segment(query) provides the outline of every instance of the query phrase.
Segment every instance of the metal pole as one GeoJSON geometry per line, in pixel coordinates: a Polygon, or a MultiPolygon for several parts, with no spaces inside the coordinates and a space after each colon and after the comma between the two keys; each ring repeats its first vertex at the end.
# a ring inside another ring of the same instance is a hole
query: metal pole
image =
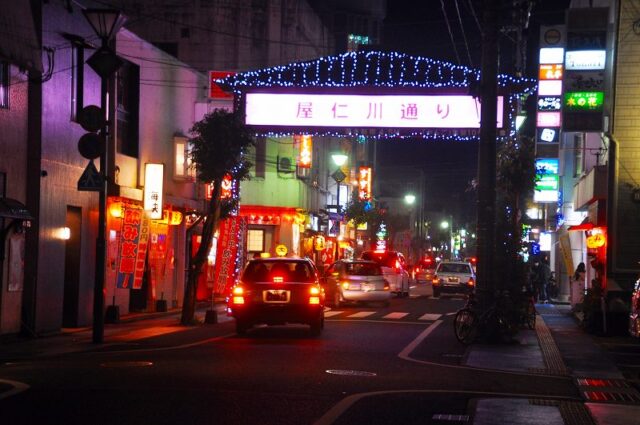
{"type": "MultiPolygon", "coordinates": [[[[100,172],[102,179],[101,187],[99,192],[98,219],[98,224],[96,244],[96,258],[93,315],[93,328],[92,339],[94,343],[102,343],[104,339],[104,311],[105,295],[104,291],[105,275],[106,247],[106,202],[108,182],[107,172],[108,142],[107,132],[108,126],[107,119],[107,77],[101,76],[101,107],[105,118],[101,134],[103,149],[100,159],[100,172]]],[[[107,38],[102,38],[102,47],[107,47],[107,38]]]]}
{"type": "Polygon", "coordinates": [[[498,0],[484,0],[484,6],[480,92],[481,100],[481,118],[480,139],[478,157],[477,243],[477,286],[479,294],[480,305],[486,308],[492,297],[495,284],[494,279],[495,212],[496,194],[495,190],[496,176],[496,139],[497,105],[497,70],[498,66],[497,29],[498,0]]]}

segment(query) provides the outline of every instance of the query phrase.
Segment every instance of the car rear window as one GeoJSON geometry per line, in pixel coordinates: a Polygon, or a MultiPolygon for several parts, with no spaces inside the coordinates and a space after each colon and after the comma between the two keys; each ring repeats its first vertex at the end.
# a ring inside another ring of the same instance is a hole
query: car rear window
{"type": "Polygon", "coordinates": [[[436,261],[432,260],[433,259],[425,260],[424,259],[419,262],[419,266],[424,269],[435,269],[437,265],[436,261]]]}
{"type": "Polygon", "coordinates": [[[284,282],[302,282],[309,283],[315,281],[315,274],[313,268],[305,261],[270,261],[252,261],[246,267],[241,278],[243,282],[273,282],[277,281],[284,282]]]}
{"type": "Polygon", "coordinates": [[[471,273],[471,271],[469,265],[465,264],[447,263],[441,263],[438,272],[451,273],[471,273]]]}
{"type": "Polygon", "coordinates": [[[346,263],[345,268],[346,274],[350,275],[361,276],[378,276],[383,274],[381,268],[378,264],[370,263],[346,263]]]}
{"type": "Polygon", "coordinates": [[[393,253],[385,252],[371,252],[367,251],[362,254],[362,260],[374,261],[380,265],[380,266],[392,268],[396,266],[397,254],[393,253]]]}

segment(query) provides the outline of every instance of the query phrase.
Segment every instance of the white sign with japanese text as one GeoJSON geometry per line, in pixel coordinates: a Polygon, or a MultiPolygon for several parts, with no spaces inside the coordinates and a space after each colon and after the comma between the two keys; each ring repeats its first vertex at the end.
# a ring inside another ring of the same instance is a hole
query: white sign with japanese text
{"type": "Polygon", "coordinates": [[[147,212],[150,219],[162,219],[163,211],[163,184],[164,164],[145,163],[145,170],[144,193],[144,210],[147,212]]]}
{"type": "MultiPolygon", "coordinates": [[[[312,127],[433,128],[449,128],[453,129],[480,128],[480,101],[472,96],[458,95],[367,95],[258,93],[246,93],[246,124],[265,126],[312,127]]],[[[503,127],[503,97],[498,95],[497,116],[497,128],[503,127]]]]}

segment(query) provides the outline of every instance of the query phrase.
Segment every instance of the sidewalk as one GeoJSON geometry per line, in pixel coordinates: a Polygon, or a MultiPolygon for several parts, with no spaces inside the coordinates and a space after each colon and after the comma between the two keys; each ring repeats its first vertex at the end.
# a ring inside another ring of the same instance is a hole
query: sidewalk
{"type": "Polygon", "coordinates": [[[539,314],[535,331],[524,330],[519,333],[517,343],[510,345],[492,345],[474,344],[467,355],[466,365],[489,369],[538,374],[567,376],[572,377],[584,402],[537,400],[526,400],[521,398],[481,399],[476,402],[473,424],[478,425],[490,425],[502,423],[529,425],[563,425],[576,424],[625,425],[640,424],[640,393],[626,382],[622,375],[608,355],[595,341],[578,326],[570,311],[570,307],[565,305],[544,304],[537,306],[539,314]]]}

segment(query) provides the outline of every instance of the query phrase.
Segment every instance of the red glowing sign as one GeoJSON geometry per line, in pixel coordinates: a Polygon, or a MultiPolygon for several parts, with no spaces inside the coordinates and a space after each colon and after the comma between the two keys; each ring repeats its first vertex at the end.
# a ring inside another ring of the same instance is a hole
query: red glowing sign
{"type": "Polygon", "coordinates": [[[299,168],[311,168],[312,164],[312,137],[309,135],[300,135],[295,137],[297,143],[299,147],[299,154],[297,164],[299,168]]]}
{"type": "MultiPolygon", "coordinates": [[[[227,174],[223,179],[221,185],[221,194],[220,199],[230,199],[233,195],[233,180],[230,174],[227,174]]],[[[208,201],[212,198],[213,190],[213,184],[206,184],[205,188],[206,192],[205,196],[208,201]]]]}
{"type": "Polygon", "coordinates": [[[358,180],[358,191],[360,200],[371,200],[372,175],[372,171],[371,167],[365,166],[359,167],[358,180]]]}

